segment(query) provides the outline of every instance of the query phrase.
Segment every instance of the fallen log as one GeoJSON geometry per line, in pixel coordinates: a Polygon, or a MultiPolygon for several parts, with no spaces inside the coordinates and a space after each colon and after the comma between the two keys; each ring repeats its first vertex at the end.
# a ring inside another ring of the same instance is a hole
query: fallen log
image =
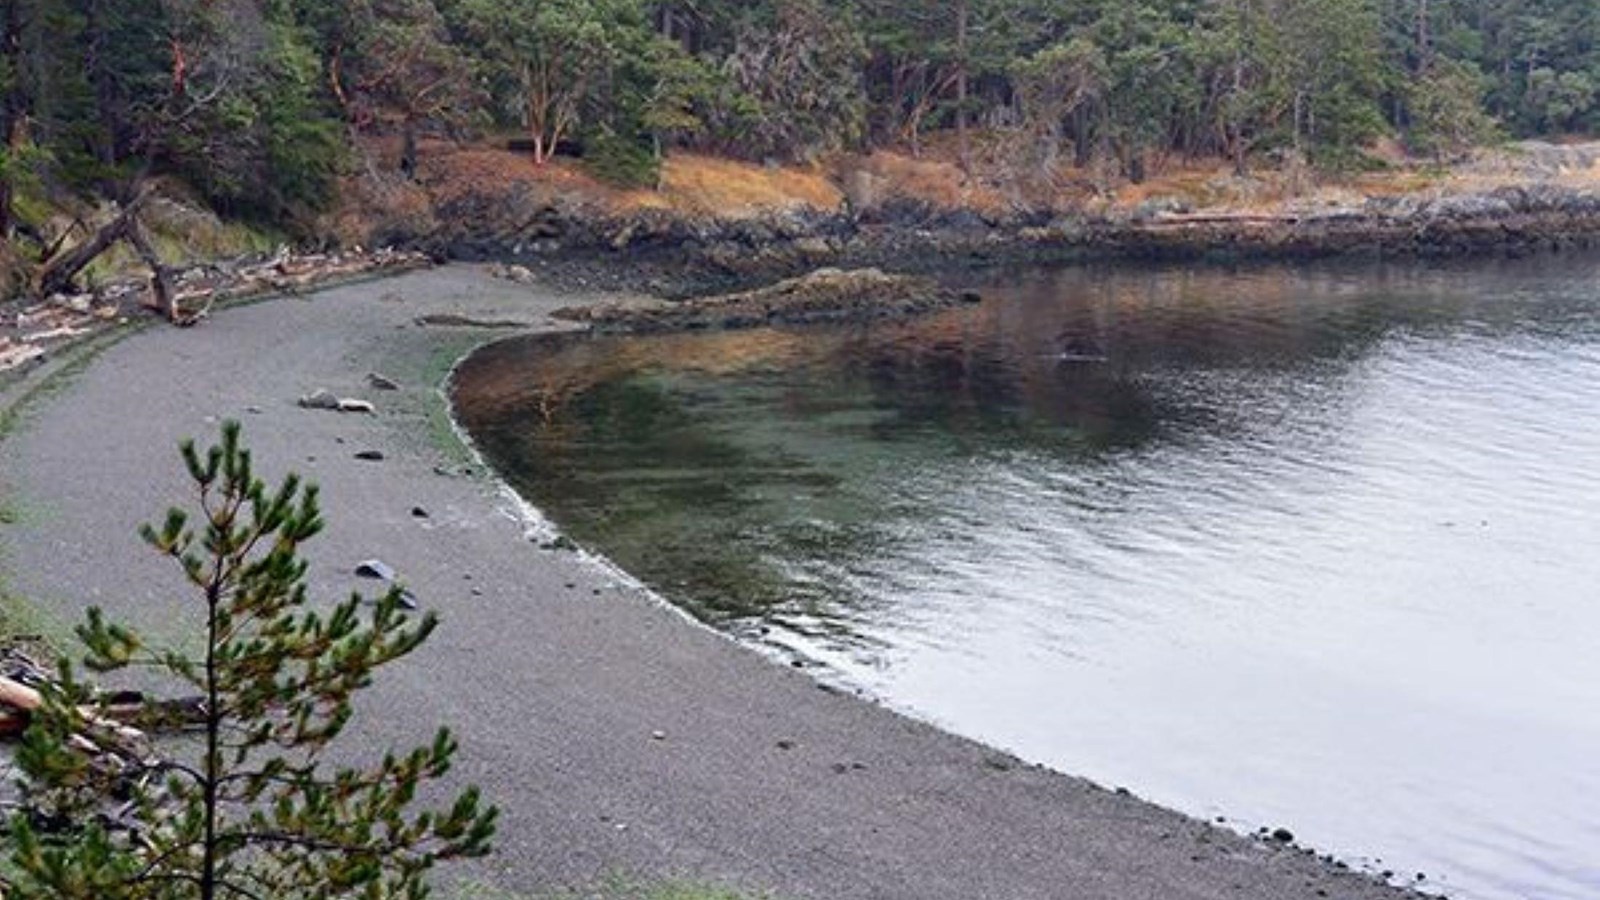
{"type": "MultiPolygon", "coordinates": [[[[106,703],[82,705],[77,709],[89,725],[109,731],[124,740],[144,740],[145,734],[140,728],[163,731],[182,730],[203,723],[205,716],[203,699],[197,697],[174,700],[150,700],[136,693],[113,695],[106,703]]],[[[13,737],[25,731],[34,713],[44,705],[43,697],[39,690],[0,674],[0,737],[13,737]]]]}
{"type": "Polygon", "coordinates": [[[123,208],[119,214],[95,233],[93,237],[47,262],[40,274],[36,293],[45,297],[68,291],[73,281],[82,270],[126,235],[130,226],[150,196],[149,191],[141,188],[123,208]]]}

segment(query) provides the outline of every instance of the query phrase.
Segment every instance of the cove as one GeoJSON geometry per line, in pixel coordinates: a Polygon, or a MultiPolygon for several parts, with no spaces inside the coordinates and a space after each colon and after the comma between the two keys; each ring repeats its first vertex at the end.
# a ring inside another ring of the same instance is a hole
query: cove
{"type": "Polygon", "coordinates": [[[748,640],[811,659],[896,707],[1048,765],[1246,829],[1284,826],[1318,850],[1458,898],[1591,898],[1600,894],[1600,439],[1600,258],[1550,255],[1517,261],[1222,268],[1089,267],[1010,271],[962,278],[989,298],[978,307],[871,325],[623,337],[547,334],[485,347],[458,367],[453,400],[459,422],[508,482],[568,532],[706,621],[748,640]]]}

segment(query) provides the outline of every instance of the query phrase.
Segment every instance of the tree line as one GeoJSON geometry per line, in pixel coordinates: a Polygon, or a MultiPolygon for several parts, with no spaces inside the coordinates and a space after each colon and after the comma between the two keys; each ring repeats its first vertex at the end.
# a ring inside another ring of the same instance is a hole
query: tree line
{"type": "Polygon", "coordinates": [[[977,135],[1004,135],[1008,156],[1018,164],[1097,163],[1135,181],[1173,157],[1228,157],[1242,170],[1256,160],[1295,156],[1322,167],[1352,167],[1375,138],[1393,134],[1413,153],[1441,159],[1496,136],[1588,133],[1600,124],[1600,0],[340,0],[7,0],[0,21],[0,231],[27,226],[25,195],[35,185],[114,194],[151,172],[179,174],[223,210],[282,222],[327,203],[362,134],[403,135],[410,166],[416,140],[515,130],[538,163],[575,146],[603,173],[622,180],[647,180],[661,154],[680,147],[752,159],[804,160],[832,151],[892,146],[918,153],[931,138],[947,141],[967,164],[977,135]]]}

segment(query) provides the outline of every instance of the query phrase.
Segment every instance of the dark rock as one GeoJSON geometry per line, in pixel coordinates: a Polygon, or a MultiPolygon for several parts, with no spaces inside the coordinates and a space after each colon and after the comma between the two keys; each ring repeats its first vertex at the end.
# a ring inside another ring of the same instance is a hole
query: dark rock
{"type": "Polygon", "coordinates": [[[365,450],[355,453],[354,458],[358,460],[375,462],[382,461],[386,458],[382,451],[374,450],[365,450]]]}
{"type": "Polygon", "coordinates": [[[319,389],[299,399],[298,404],[302,408],[334,411],[339,409],[340,402],[338,398],[327,390],[319,389]]]}
{"type": "Polygon", "coordinates": [[[1281,843],[1292,843],[1294,840],[1294,835],[1290,830],[1280,827],[1271,832],[1272,839],[1281,843]]]}
{"type": "Polygon", "coordinates": [[[367,377],[368,382],[371,387],[376,390],[389,391],[396,391],[400,389],[400,385],[395,381],[377,373],[369,373],[367,377]]]}
{"type": "Polygon", "coordinates": [[[392,582],[396,578],[397,572],[390,566],[377,558],[361,562],[354,570],[356,575],[363,577],[392,582]]]}
{"type": "Polygon", "coordinates": [[[984,762],[985,766],[996,771],[1005,772],[1013,770],[1017,764],[1014,759],[998,754],[990,754],[985,757],[984,762]]]}
{"type": "Polygon", "coordinates": [[[422,507],[418,506],[411,509],[411,514],[414,518],[423,519],[427,519],[431,517],[428,511],[422,507]]]}

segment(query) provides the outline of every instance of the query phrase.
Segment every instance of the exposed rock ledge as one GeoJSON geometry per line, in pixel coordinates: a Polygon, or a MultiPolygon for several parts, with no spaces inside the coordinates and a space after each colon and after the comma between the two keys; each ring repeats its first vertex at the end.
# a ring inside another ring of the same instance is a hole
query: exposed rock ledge
{"type": "Polygon", "coordinates": [[[875,268],[848,270],[826,268],[755,290],[674,303],[606,304],[561,310],[556,314],[564,318],[591,323],[597,330],[641,333],[684,330],[749,328],[767,325],[866,320],[903,317],[980,301],[977,294],[947,289],[931,278],[889,274],[875,268]]]}

